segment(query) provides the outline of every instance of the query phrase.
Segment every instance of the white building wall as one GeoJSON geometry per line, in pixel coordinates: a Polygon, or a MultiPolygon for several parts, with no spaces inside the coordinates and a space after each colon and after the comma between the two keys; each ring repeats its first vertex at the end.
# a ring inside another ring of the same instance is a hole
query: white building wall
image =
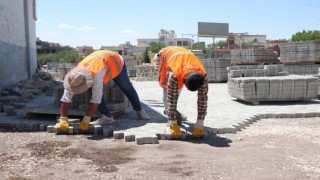
{"type": "Polygon", "coordinates": [[[36,71],[37,64],[36,55],[36,36],[35,23],[36,19],[34,11],[34,6],[35,0],[0,0],[0,69],[0,90],[2,90],[17,82],[18,82],[32,76],[36,71]]]}

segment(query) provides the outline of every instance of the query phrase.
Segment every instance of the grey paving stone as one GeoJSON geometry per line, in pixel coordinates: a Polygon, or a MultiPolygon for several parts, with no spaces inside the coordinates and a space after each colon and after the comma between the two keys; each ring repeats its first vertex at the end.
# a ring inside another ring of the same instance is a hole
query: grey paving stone
{"type": "Polygon", "coordinates": [[[74,127],[73,126],[69,126],[68,130],[68,134],[74,134],[74,127]]]}
{"type": "Polygon", "coordinates": [[[136,138],[135,138],[138,145],[147,144],[158,144],[159,142],[157,137],[156,134],[147,133],[149,134],[141,133],[137,133],[136,136],[136,138]]]}
{"type": "Polygon", "coordinates": [[[124,137],[124,131],[122,130],[116,130],[118,131],[114,131],[113,134],[113,138],[116,139],[123,139],[124,137]]]}
{"type": "Polygon", "coordinates": [[[11,130],[15,130],[16,128],[16,124],[15,123],[7,122],[0,122],[0,129],[11,130]]]}
{"type": "Polygon", "coordinates": [[[103,127],[100,125],[95,125],[93,126],[94,128],[94,135],[102,135],[103,133],[103,127]]]}
{"type": "Polygon", "coordinates": [[[19,108],[17,109],[23,108],[27,105],[24,103],[13,103],[14,108],[19,108]]]}
{"type": "Polygon", "coordinates": [[[113,127],[109,127],[111,126],[107,127],[103,127],[103,136],[106,137],[113,137],[113,133],[114,133],[113,127]]]}
{"type": "Polygon", "coordinates": [[[55,125],[48,125],[47,128],[47,132],[50,133],[55,133],[55,127],[54,129],[55,125]]]}
{"type": "Polygon", "coordinates": [[[125,131],[124,134],[124,138],[126,142],[130,142],[135,141],[135,134],[137,133],[130,131],[125,131]]]}
{"type": "Polygon", "coordinates": [[[47,126],[49,125],[45,124],[40,124],[40,126],[39,130],[42,131],[47,131],[47,126]]]}

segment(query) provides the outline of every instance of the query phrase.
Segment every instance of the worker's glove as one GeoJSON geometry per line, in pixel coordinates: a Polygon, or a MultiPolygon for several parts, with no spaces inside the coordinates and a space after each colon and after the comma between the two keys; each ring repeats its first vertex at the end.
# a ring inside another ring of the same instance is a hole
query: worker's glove
{"type": "Polygon", "coordinates": [[[69,126],[68,118],[66,117],[60,117],[59,122],[59,131],[64,132],[68,132],[69,126]]]}
{"type": "Polygon", "coordinates": [[[177,123],[177,121],[175,121],[169,120],[168,124],[170,125],[171,134],[172,138],[180,138],[181,134],[180,127],[177,123]]]}
{"type": "Polygon", "coordinates": [[[203,120],[197,120],[197,121],[194,126],[193,135],[195,138],[200,138],[204,137],[204,129],[203,120]]]}
{"type": "Polygon", "coordinates": [[[89,122],[90,124],[91,117],[88,116],[84,116],[83,120],[80,122],[79,126],[79,130],[80,130],[84,132],[88,132],[89,128],[89,122]]]}

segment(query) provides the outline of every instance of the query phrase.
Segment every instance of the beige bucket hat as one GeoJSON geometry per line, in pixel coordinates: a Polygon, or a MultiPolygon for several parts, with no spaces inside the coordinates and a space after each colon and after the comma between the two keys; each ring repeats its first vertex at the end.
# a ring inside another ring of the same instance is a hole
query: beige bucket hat
{"type": "Polygon", "coordinates": [[[91,72],[84,68],[76,67],[73,69],[65,76],[63,84],[65,89],[67,89],[73,93],[74,94],[80,94],[88,90],[92,85],[93,80],[91,72]]]}

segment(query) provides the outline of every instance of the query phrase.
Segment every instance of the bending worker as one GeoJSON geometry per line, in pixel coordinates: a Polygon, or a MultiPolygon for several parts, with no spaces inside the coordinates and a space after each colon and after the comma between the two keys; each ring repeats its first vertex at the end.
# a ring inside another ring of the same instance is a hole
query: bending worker
{"type": "Polygon", "coordinates": [[[167,112],[168,118],[168,126],[170,126],[172,137],[179,138],[181,134],[179,123],[177,121],[177,111],[177,105],[179,93],[182,89],[184,84],[188,90],[193,91],[198,90],[198,102],[197,100],[198,107],[198,111],[197,120],[194,126],[193,133],[193,137],[199,138],[204,136],[204,120],[207,112],[208,88],[208,82],[206,73],[202,64],[194,54],[187,49],[180,47],[172,46],[168,46],[159,51],[155,56],[155,68],[158,69],[159,75],[159,84],[163,89],[164,105],[167,112]]]}
{"type": "Polygon", "coordinates": [[[64,79],[64,93],[61,99],[61,113],[59,127],[60,131],[68,131],[69,124],[67,116],[69,105],[72,101],[73,95],[82,93],[88,90],[89,88],[92,89],[92,95],[88,109],[83,119],[79,125],[79,129],[83,131],[88,131],[90,120],[97,110],[103,115],[97,120],[90,124],[100,124],[113,123],[114,121],[113,117],[109,110],[103,97],[103,85],[112,80],[117,84],[127,97],[136,113],[139,119],[148,120],[150,119],[148,115],[141,107],[140,101],[136,91],[129,80],[125,63],[122,56],[112,51],[104,50],[100,50],[94,52],[81,61],[78,65],[67,74],[64,79]]]}

